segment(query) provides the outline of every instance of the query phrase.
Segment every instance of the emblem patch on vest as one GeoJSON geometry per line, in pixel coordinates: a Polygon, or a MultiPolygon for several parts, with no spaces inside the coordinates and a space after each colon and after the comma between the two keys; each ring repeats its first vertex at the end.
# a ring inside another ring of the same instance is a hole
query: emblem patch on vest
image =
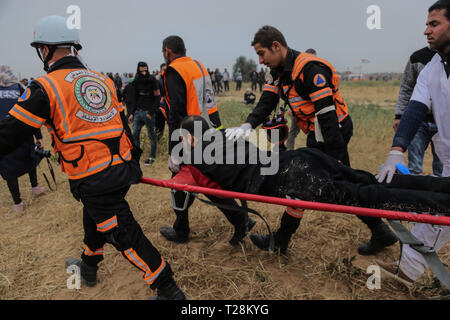
{"type": "Polygon", "coordinates": [[[18,102],[21,102],[27,100],[31,95],[31,91],[28,87],[18,99],[18,102]]]}
{"type": "Polygon", "coordinates": [[[313,80],[314,85],[317,87],[324,87],[326,84],[327,83],[325,77],[321,74],[316,74],[316,75],[313,80]]]}
{"type": "Polygon", "coordinates": [[[85,121],[99,123],[108,121],[116,115],[118,111],[114,108],[111,108],[112,102],[112,98],[111,93],[107,85],[97,78],[86,76],[78,79],[74,86],[76,99],[82,108],[76,114],[77,117],[85,121]]]}

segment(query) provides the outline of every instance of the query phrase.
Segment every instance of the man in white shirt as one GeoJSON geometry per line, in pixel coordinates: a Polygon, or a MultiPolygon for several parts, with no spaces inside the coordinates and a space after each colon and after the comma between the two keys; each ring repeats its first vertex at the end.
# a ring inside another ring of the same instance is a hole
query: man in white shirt
{"type": "MultiPolygon", "coordinates": [[[[378,173],[377,178],[380,183],[386,179],[386,183],[390,183],[396,171],[396,163],[404,164],[403,155],[421,123],[425,118],[430,109],[434,117],[439,132],[432,137],[436,152],[443,164],[443,177],[450,177],[450,125],[450,80],[450,0],[439,0],[429,8],[425,32],[430,48],[437,51],[432,59],[421,72],[407,108],[402,118],[394,138],[391,150],[388,157],[378,173]]],[[[378,265],[389,274],[396,274],[397,278],[405,284],[410,285],[424,273],[426,263],[422,255],[408,245],[404,245],[398,274],[394,271],[397,266],[376,259],[378,265]]],[[[439,238],[437,229],[428,224],[416,224],[411,231],[414,236],[423,242],[425,246],[435,246],[436,253],[450,238],[450,227],[442,226],[442,231],[439,238]]]]}

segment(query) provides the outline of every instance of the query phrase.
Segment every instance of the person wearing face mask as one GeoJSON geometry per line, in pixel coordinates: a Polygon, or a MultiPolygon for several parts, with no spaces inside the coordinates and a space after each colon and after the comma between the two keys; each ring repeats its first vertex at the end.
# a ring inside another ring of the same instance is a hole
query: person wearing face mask
{"type": "Polygon", "coordinates": [[[139,62],[137,68],[136,76],[131,87],[130,96],[131,94],[130,104],[128,108],[129,112],[129,123],[133,123],[133,138],[136,145],[140,147],[140,133],[143,125],[146,125],[148,136],[150,140],[150,157],[143,163],[146,165],[150,165],[155,161],[157,148],[157,138],[155,125],[156,113],[159,106],[160,98],[160,91],[158,82],[154,76],[149,74],[147,62],[139,62]]]}
{"type": "Polygon", "coordinates": [[[113,81],[100,73],[86,67],[77,52],[83,48],[80,43],[77,29],[69,29],[66,24],[66,18],[58,16],[48,16],[41,19],[36,26],[31,46],[35,48],[44,64],[46,75],[36,79],[30,84],[28,98],[16,103],[10,111],[8,118],[0,122],[0,157],[10,153],[19,146],[44,124],[51,135],[54,152],[58,155],[62,171],[68,174],[70,189],[75,199],[83,203],[84,249],[81,254],[81,259],[71,258],[66,259],[66,268],[73,265],[79,269],[83,285],[92,286],[96,284],[98,265],[103,259],[103,248],[106,243],[112,244],[122,255],[125,259],[142,272],[145,283],[157,291],[156,299],[185,299],[184,295],[175,282],[170,265],[146,237],[135,219],[125,198],[131,184],[138,183],[143,174],[138,163],[142,151],[133,144],[123,106],[119,103],[113,81]]]}

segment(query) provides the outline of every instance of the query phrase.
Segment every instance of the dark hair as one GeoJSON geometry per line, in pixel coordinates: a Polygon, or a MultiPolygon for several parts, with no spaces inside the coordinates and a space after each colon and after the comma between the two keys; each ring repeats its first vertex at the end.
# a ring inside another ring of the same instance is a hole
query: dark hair
{"type": "Polygon", "coordinates": [[[309,49],[308,49],[304,52],[311,54],[317,54],[316,50],[311,48],[309,49]]]}
{"type": "MultiPolygon", "coordinates": [[[[194,135],[195,131],[194,129],[196,125],[200,124],[201,126],[201,132],[202,134],[206,132],[207,130],[211,128],[206,120],[202,117],[198,115],[191,115],[186,117],[181,121],[181,126],[180,124],[181,129],[187,130],[191,135],[194,135]]],[[[198,137],[196,138],[200,138],[202,137],[198,137]]]]}
{"type": "Polygon", "coordinates": [[[175,54],[185,54],[186,50],[184,42],[182,38],[178,36],[174,35],[170,36],[169,36],[163,40],[163,48],[167,48],[171,50],[175,54]]]}
{"type": "Polygon", "coordinates": [[[431,6],[428,10],[429,14],[432,11],[436,10],[440,10],[444,9],[446,10],[445,15],[448,21],[449,19],[450,21],[450,0],[439,0],[431,6]]]}
{"type": "Polygon", "coordinates": [[[166,63],[162,63],[160,66],[160,69],[165,66],[166,66],[166,63]]]}
{"type": "Polygon", "coordinates": [[[142,61],[139,61],[137,66],[140,67],[148,67],[147,63],[142,61]]]}
{"type": "Polygon", "coordinates": [[[271,48],[272,45],[274,41],[276,41],[280,43],[283,47],[287,47],[287,43],[282,33],[277,29],[275,27],[266,25],[262,27],[257,31],[251,44],[251,46],[253,46],[257,43],[259,43],[262,47],[267,48],[271,48]]]}

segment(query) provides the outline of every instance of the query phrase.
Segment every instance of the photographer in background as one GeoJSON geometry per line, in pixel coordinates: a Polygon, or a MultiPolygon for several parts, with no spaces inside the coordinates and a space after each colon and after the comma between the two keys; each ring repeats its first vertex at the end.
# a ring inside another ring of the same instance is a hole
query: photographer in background
{"type": "MultiPolygon", "coordinates": [[[[38,185],[36,167],[42,158],[35,152],[35,144],[32,137],[31,137],[12,153],[0,159],[0,174],[7,183],[9,189],[14,202],[14,211],[19,212],[24,211],[24,205],[21,199],[18,178],[26,173],[28,173],[32,189],[32,193],[35,197],[45,192],[44,188],[38,185]]],[[[5,119],[8,115],[9,110],[13,107],[18,100],[22,101],[27,99],[29,94],[29,90],[24,90],[8,66],[0,66],[0,120],[5,119]]],[[[36,142],[42,145],[42,136],[40,130],[36,130],[34,135],[36,142]]]]}

